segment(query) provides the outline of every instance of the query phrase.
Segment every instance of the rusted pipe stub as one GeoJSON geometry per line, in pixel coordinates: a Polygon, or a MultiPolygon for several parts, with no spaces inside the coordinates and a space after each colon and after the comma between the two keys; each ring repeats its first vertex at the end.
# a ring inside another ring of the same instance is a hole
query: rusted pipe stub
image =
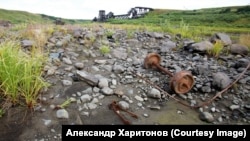
{"type": "Polygon", "coordinates": [[[159,56],[157,53],[149,53],[144,60],[144,66],[146,69],[151,68],[156,68],[156,66],[154,65],[160,64],[161,60],[160,54],[159,56]]]}
{"type": "Polygon", "coordinates": [[[171,89],[175,91],[178,94],[184,94],[191,90],[195,82],[195,81],[192,75],[189,71],[182,71],[178,72],[172,77],[170,81],[170,85],[171,89]]]}

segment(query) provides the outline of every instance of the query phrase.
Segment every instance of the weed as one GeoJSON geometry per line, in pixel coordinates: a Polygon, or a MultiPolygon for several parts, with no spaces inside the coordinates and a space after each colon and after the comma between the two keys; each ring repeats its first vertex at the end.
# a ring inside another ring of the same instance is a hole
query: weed
{"type": "Polygon", "coordinates": [[[222,60],[220,59],[217,61],[219,65],[224,66],[225,64],[226,63],[222,60]]]}
{"type": "Polygon", "coordinates": [[[70,99],[68,99],[61,104],[56,106],[56,108],[63,109],[68,106],[69,106],[69,105],[72,101],[72,99],[68,98],[70,99]]]}
{"type": "Polygon", "coordinates": [[[12,27],[11,30],[12,31],[19,31],[23,30],[27,28],[27,24],[25,23],[20,23],[22,24],[17,24],[12,27]]]}
{"type": "Polygon", "coordinates": [[[217,57],[220,55],[224,47],[222,42],[218,40],[218,42],[217,40],[215,44],[214,44],[212,49],[207,50],[207,53],[212,56],[217,57]]]}
{"type": "Polygon", "coordinates": [[[107,30],[105,33],[105,34],[108,38],[112,38],[112,37],[114,33],[115,32],[111,30],[107,30]]]}
{"type": "Polygon", "coordinates": [[[48,25],[44,26],[45,25],[33,24],[29,24],[25,29],[20,31],[20,35],[19,35],[20,37],[28,39],[34,41],[34,46],[40,48],[41,50],[46,43],[48,38],[48,37],[52,35],[51,31],[52,32],[53,32],[52,28],[48,25]]]}
{"type": "Polygon", "coordinates": [[[96,40],[95,36],[91,36],[87,38],[84,38],[84,42],[85,46],[89,47],[93,45],[94,44],[96,40]]]}
{"type": "Polygon", "coordinates": [[[104,45],[100,47],[100,50],[101,54],[106,54],[110,53],[110,47],[105,45],[104,45]]]}
{"type": "Polygon", "coordinates": [[[239,40],[239,42],[240,44],[248,46],[249,50],[250,48],[250,34],[249,33],[247,34],[241,34],[239,40]]]}
{"type": "Polygon", "coordinates": [[[0,38],[4,38],[5,37],[7,33],[5,29],[1,27],[0,28],[0,38]]]}
{"type": "Polygon", "coordinates": [[[55,31],[58,31],[65,35],[66,34],[68,33],[68,28],[67,30],[66,26],[57,25],[55,28],[55,31]]]}
{"type": "Polygon", "coordinates": [[[132,39],[134,36],[134,31],[130,30],[127,30],[127,37],[128,39],[132,39]]]}
{"type": "Polygon", "coordinates": [[[89,40],[92,45],[96,40],[95,36],[91,36],[89,40]]]}
{"type": "Polygon", "coordinates": [[[25,103],[28,107],[32,108],[36,103],[40,90],[45,87],[50,85],[44,81],[41,76],[42,72],[43,63],[47,60],[40,51],[38,51],[34,48],[32,48],[30,56],[21,50],[20,45],[15,42],[8,41],[0,44],[0,83],[1,81],[0,89],[3,93],[4,97],[9,100],[14,104],[23,104],[25,103]]]}
{"type": "Polygon", "coordinates": [[[44,34],[48,34],[46,35],[51,36],[55,31],[54,27],[52,26],[47,25],[47,27],[44,32],[46,33],[44,34]]]}

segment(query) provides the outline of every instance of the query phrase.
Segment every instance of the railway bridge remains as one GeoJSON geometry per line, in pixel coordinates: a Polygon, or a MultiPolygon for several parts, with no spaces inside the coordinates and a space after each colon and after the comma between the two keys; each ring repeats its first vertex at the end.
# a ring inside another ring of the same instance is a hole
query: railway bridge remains
{"type": "Polygon", "coordinates": [[[105,10],[99,10],[99,14],[97,19],[96,17],[92,20],[95,21],[104,22],[108,19],[112,18],[117,19],[133,19],[142,17],[147,13],[150,11],[153,11],[153,9],[148,7],[133,7],[135,8],[131,8],[127,13],[127,14],[116,15],[112,12],[110,12],[107,14],[106,15],[105,10]]]}

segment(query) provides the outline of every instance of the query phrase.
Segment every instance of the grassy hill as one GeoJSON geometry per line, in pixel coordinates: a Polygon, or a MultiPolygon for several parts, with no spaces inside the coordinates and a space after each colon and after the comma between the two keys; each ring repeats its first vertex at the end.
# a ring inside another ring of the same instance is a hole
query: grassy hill
{"type": "MultiPolygon", "coordinates": [[[[135,24],[152,24],[159,25],[167,21],[175,23],[178,23],[183,20],[184,21],[189,24],[195,26],[203,25],[210,26],[216,26],[237,27],[246,27],[250,28],[250,6],[240,6],[236,7],[230,7],[212,8],[193,10],[174,10],[156,9],[153,11],[148,13],[144,18],[131,20],[128,22],[132,23],[131,22],[135,24]]],[[[108,22],[112,23],[126,23],[126,20],[117,20],[113,19],[108,22]]]]}
{"type": "MultiPolygon", "coordinates": [[[[25,23],[53,23],[58,17],[51,16],[42,14],[36,14],[23,11],[10,10],[0,9],[0,20],[5,20],[9,21],[14,24],[25,23]]],[[[82,20],[66,19],[61,19],[66,23],[70,23],[72,24],[84,22],[87,20],[82,20]]]]}
{"type": "Polygon", "coordinates": [[[242,32],[249,33],[250,25],[250,6],[235,6],[233,7],[226,7],[212,8],[192,10],[174,10],[160,9],[156,9],[153,11],[148,13],[143,18],[127,20],[110,19],[108,22],[114,24],[132,24],[136,25],[159,26],[167,26],[172,25],[172,27],[183,26],[185,23],[184,27],[185,26],[196,28],[203,27],[208,27],[212,29],[210,30],[218,30],[225,29],[229,32],[242,32]]]}
{"type": "Polygon", "coordinates": [[[14,24],[23,23],[33,22],[37,23],[35,22],[44,23],[48,23],[53,21],[53,19],[51,18],[43,17],[42,15],[30,13],[29,12],[21,11],[10,10],[0,9],[0,19],[3,20],[7,20],[14,24]]]}
{"type": "MultiPolygon", "coordinates": [[[[109,24],[113,25],[115,24],[121,27],[130,28],[131,30],[138,29],[146,29],[150,31],[165,32],[176,34],[177,33],[181,33],[184,37],[195,38],[200,38],[200,35],[210,36],[212,34],[216,32],[221,32],[232,33],[237,39],[239,34],[250,34],[250,4],[245,6],[239,6],[225,7],[211,8],[191,10],[185,10],[163,9],[155,9],[144,16],[144,17],[136,19],[127,19],[123,20],[117,19],[111,19],[107,20],[106,25],[109,24]]],[[[35,14],[23,11],[17,11],[0,9],[0,20],[7,20],[14,24],[25,23],[53,23],[58,17],[51,16],[42,14],[35,14]]],[[[61,19],[67,24],[84,24],[93,23],[92,21],[88,20],[61,19]]]]}
{"type": "MultiPolygon", "coordinates": [[[[154,11],[150,12],[143,18],[128,20],[120,20],[112,19],[108,21],[108,23],[117,24],[122,24],[151,25],[155,25],[157,26],[171,23],[172,24],[178,24],[183,21],[190,26],[199,26],[222,27],[246,28],[250,28],[250,6],[248,5],[246,6],[223,7],[191,10],[182,10],[160,9],[155,9],[154,11]]],[[[0,9],[0,20],[7,20],[15,24],[22,23],[32,22],[39,23],[51,23],[55,21],[58,17],[51,16],[42,14],[35,14],[23,11],[19,11],[0,9]]],[[[89,20],[62,19],[64,22],[73,24],[85,22],[89,20]]]]}

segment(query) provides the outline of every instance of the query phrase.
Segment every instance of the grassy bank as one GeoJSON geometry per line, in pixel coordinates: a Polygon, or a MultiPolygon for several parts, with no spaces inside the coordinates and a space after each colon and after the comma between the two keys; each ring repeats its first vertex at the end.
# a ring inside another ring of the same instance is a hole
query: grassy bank
{"type": "Polygon", "coordinates": [[[250,34],[250,6],[239,6],[237,7],[227,7],[215,8],[192,10],[174,10],[156,9],[153,11],[146,14],[143,18],[126,20],[112,19],[108,20],[108,24],[126,25],[124,26],[130,25],[138,27],[142,29],[143,28],[153,31],[161,32],[165,32],[173,34],[178,34],[176,33],[182,34],[183,37],[191,38],[196,40],[200,40],[202,36],[210,36],[217,32],[224,32],[232,35],[233,38],[239,40],[240,34],[250,34]]]}

